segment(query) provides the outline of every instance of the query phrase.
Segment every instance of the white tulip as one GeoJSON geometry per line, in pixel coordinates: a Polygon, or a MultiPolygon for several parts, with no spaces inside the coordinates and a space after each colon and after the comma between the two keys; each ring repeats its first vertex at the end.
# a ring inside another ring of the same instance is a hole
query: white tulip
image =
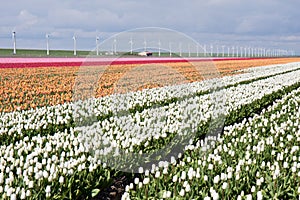
{"type": "Polygon", "coordinates": [[[255,186],[252,186],[251,188],[251,192],[254,193],[256,190],[255,186]]]}
{"type": "Polygon", "coordinates": [[[181,189],[179,193],[180,196],[184,197],[185,195],[185,190],[183,189],[181,189]]]}
{"type": "Polygon", "coordinates": [[[12,200],[16,200],[17,198],[17,197],[15,193],[14,193],[10,195],[10,199],[12,200]]]}
{"type": "Polygon", "coordinates": [[[262,192],[260,191],[258,191],[257,194],[257,200],[262,200],[263,198],[262,192]]]}
{"type": "Polygon", "coordinates": [[[226,183],[228,182],[224,182],[222,185],[222,189],[224,190],[227,189],[228,184],[226,183]]]}
{"type": "Polygon", "coordinates": [[[62,176],[60,176],[59,181],[60,184],[64,183],[64,177],[62,176]]]}
{"type": "Polygon", "coordinates": [[[139,173],[143,173],[144,172],[143,167],[139,167],[139,173]]]}
{"type": "Polygon", "coordinates": [[[160,176],[160,171],[156,171],[155,176],[155,178],[159,178],[160,176]]]}
{"type": "Polygon", "coordinates": [[[218,175],[214,177],[213,181],[216,185],[220,180],[220,179],[219,175],[218,175]]]}
{"type": "Polygon", "coordinates": [[[249,194],[247,196],[246,194],[246,199],[248,200],[252,200],[252,196],[253,195],[249,194]]]}
{"type": "Polygon", "coordinates": [[[172,179],[173,182],[176,183],[178,179],[178,176],[176,175],[174,175],[172,179]]]}
{"type": "Polygon", "coordinates": [[[137,186],[139,182],[139,178],[135,178],[134,181],[134,182],[137,186]]]}

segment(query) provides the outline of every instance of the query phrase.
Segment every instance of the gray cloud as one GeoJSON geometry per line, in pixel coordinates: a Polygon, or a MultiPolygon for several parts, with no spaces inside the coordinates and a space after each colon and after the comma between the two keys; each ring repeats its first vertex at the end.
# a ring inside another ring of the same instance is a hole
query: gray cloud
{"type": "Polygon", "coordinates": [[[298,21],[300,14],[297,10],[300,6],[300,2],[296,0],[281,1],[277,0],[254,0],[250,1],[234,0],[198,0],[180,1],[166,0],[162,1],[156,0],[149,1],[131,0],[124,1],[120,0],[113,0],[109,1],[99,0],[75,1],[61,0],[29,0],[25,1],[18,0],[14,1],[2,2],[0,9],[0,48],[11,46],[11,31],[16,29],[18,38],[18,46],[24,48],[45,48],[45,34],[50,33],[52,38],[51,42],[52,48],[67,49],[72,49],[72,35],[76,34],[78,38],[78,48],[87,49],[93,48],[96,34],[100,34],[103,40],[115,33],[138,27],[147,27],[152,26],[170,28],[187,34],[202,43],[217,43],[226,45],[235,44],[256,46],[261,45],[274,48],[293,48],[300,52],[299,42],[300,32],[300,25],[298,21]]]}

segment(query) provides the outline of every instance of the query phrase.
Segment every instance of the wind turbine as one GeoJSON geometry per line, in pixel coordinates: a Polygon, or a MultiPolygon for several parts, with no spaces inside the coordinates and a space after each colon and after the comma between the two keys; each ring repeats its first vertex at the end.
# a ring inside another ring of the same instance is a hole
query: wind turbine
{"type": "Polygon", "coordinates": [[[232,57],[236,56],[235,55],[235,47],[233,45],[232,50],[233,54],[232,57]]]}
{"type": "Polygon", "coordinates": [[[78,55],[77,54],[76,43],[76,39],[77,39],[75,34],[74,33],[72,40],[73,38],[74,46],[74,56],[78,55]]]}
{"type": "Polygon", "coordinates": [[[161,50],[160,52],[161,48],[161,43],[159,39],[158,44],[158,55],[160,58],[161,54],[161,50]]]}
{"type": "Polygon", "coordinates": [[[203,45],[204,53],[204,57],[206,57],[206,45],[203,45]]]}
{"type": "Polygon", "coordinates": [[[219,57],[219,46],[217,44],[217,57],[219,57]]]}
{"type": "Polygon", "coordinates": [[[172,50],[171,47],[172,49],[171,43],[170,41],[169,44],[169,54],[171,58],[172,56],[172,50]]]}
{"type": "Polygon", "coordinates": [[[196,45],[196,56],[199,57],[199,54],[198,43],[196,45]]]}
{"type": "Polygon", "coordinates": [[[116,38],[114,38],[113,42],[114,46],[113,44],[114,48],[114,52],[113,52],[115,56],[117,53],[116,54],[117,50],[117,42],[116,38]]]}
{"type": "Polygon", "coordinates": [[[240,51],[241,55],[240,57],[243,57],[243,49],[244,48],[240,47],[240,51]]]}
{"type": "Polygon", "coordinates": [[[248,47],[248,57],[251,57],[251,49],[252,48],[248,47]]]}
{"type": "Polygon", "coordinates": [[[130,54],[133,54],[133,41],[131,36],[129,43],[130,45],[130,54]]]}
{"type": "Polygon", "coordinates": [[[96,38],[96,54],[98,57],[99,53],[99,41],[100,39],[97,35],[96,38]]]}
{"type": "Polygon", "coordinates": [[[188,44],[188,53],[189,57],[191,57],[190,46],[190,44],[188,44]]]}
{"type": "Polygon", "coordinates": [[[227,57],[229,57],[230,51],[230,47],[227,47],[227,57]]]}
{"type": "Polygon", "coordinates": [[[222,49],[222,57],[224,57],[224,50],[225,46],[223,44],[222,49]]]}
{"type": "Polygon", "coordinates": [[[144,45],[144,51],[148,50],[147,49],[147,42],[145,38],[143,43],[144,45]]]}
{"type": "Polygon", "coordinates": [[[16,32],[14,31],[12,32],[13,46],[13,53],[15,56],[16,52],[16,32]]]}
{"type": "Polygon", "coordinates": [[[182,43],[180,41],[179,46],[179,54],[181,58],[182,56],[182,43]]]}
{"type": "Polygon", "coordinates": [[[46,37],[46,55],[49,55],[49,38],[50,36],[47,32],[46,37]]]}
{"type": "Polygon", "coordinates": [[[213,45],[210,45],[211,52],[210,53],[212,58],[213,54],[213,45]]]}

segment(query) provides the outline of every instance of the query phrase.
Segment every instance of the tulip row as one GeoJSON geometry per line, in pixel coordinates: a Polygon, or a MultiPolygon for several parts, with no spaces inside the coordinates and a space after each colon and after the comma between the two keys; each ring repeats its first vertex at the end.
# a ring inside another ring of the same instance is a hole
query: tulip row
{"type": "Polygon", "coordinates": [[[224,127],[224,135],[217,137],[210,148],[199,142],[186,148],[182,159],[173,158],[158,165],[153,165],[151,170],[146,170],[141,178],[136,178],[133,183],[126,186],[126,191],[121,199],[176,199],[180,198],[187,199],[226,199],[230,198],[245,199],[296,199],[300,197],[300,116],[299,108],[300,100],[300,89],[298,88],[275,102],[267,108],[263,109],[261,113],[250,118],[246,118],[240,123],[236,123],[230,126],[224,127]]]}
{"type": "MultiPolygon", "coordinates": [[[[210,123],[212,119],[224,116],[231,116],[226,121],[234,121],[236,117],[235,113],[241,113],[246,106],[252,112],[257,105],[250,104],[257,101],[261,104],[266,104],[276,98],[281,94],[280,90],[284,88],[288,90],[288,86],[299,87],[300,77],[299,79],[300,71],[297,71],[283,74],[257,81],[245,85],[241,85],[220,90],[213,93],[193,97],[164,106],[145,109],[141,112],[129,113],[125,115],[114,115],[107,119],[102,120],[90,126],[77,127],[77,130],[85,136],[81,139],[87,142],[88,140],[93,148],[99,148],[103,147],[103,141],[109,141],[106,145],[108,149],[104,152],[114,151],[113,147],[129,150],[125,153],[132,152],[138,152],[142,150],[156,149],[164,144],[169,136],[174,137],[174,135],[189,134],[184,137],[192,137],[198,130],[204,124],[210,123]],[[258,89],[261,93],[256,93],[258,89]]],[[[238,116],[240,118],[246,117],[249,112],[244,111],[244,115],[238,116]]]]}

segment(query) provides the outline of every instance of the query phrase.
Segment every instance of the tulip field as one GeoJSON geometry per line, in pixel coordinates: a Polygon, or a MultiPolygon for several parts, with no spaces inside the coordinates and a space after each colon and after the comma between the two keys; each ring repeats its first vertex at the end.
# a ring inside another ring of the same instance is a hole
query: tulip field
{"type": "MultiPolygon", "coordinates": [[[[167,63],[187,78],[180,84],[158,87],[146,86],[135,91],[120,93],[113,93],[116,81],[125,74],[126,70],[134,68],[136,64],[116,65],[107,69],[98,84],[94,97],[72,102],[73,89],[76,79],[78,67],[42,67],[0,68],[0,199],[154,199],[300,199],[300,62],[279,60],[273,63],[262,60],[260,64],[253,61],[217,61],[216,66],[220,73],[220,77],[199,76],[187,63],[167,63]],[[115,189],[104,198],[103,194],[110,191],[118,177],[125,177],[124,187],[115,189]]],[[[166,80],[172,78],[161,76],[166,80]]]]}
{"type": "MultiPolygon", "coordinates": [[[[62,60],[57,58],[53,60],[38,61],[40,60],[21,59],[12,64],[7,62],[11,62],[10,58],[1,63],[2,59],[0,59],[0,112],[9,112],[17,110],[26,110],[33,108],[61,104],[72,101],[72,90],[75,83],[77,73],[83,60],[73,59],[64,59],[62,60]],[[69,67],[62,66],[64,65],[69,67]]],[[[229,75],[238,70],[255,66],[261,66],[273,64],[277,64],[300,61],[296,58],[277,58],[279,59],[237,60],[219,61],[214,63],[221,75],[229,75]]],[[[120,64],[111,66],[106,69],[99,81],[95,97],[100,97],[112,94],[114,89],[114,84],[126,73],[138,65],[131,62],[131,64],[121,65],[120,64]]],[[[166,63],[166,65],[170,66],[183,75],[189,82],[200,81],[204,78],[209,76],[204,74],[210,71],[201,71],[201,75],[187,63],[166,63]]],[[[200,61],[194,64],[202,69],[203,65],[200,61]]]]}

